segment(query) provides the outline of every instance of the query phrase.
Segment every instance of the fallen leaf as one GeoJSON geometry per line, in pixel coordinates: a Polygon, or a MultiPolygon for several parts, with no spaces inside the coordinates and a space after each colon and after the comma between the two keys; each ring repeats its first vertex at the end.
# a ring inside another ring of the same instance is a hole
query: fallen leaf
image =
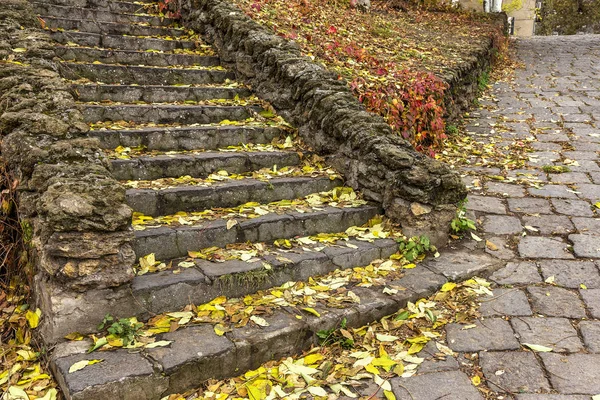
{"type": "Polygon", "coordinates": [[[537,352],[550,352],[554,350],[552,348],[540,345],[525,343],[523,343],[523,346],[527,347],[537,352]]]}
{"type": "Polygon", "coordinates": [[[78,371],[83,369],[89,365],[91,365],[102,362],[104,360],[102,359],[93,359],[91,360],[82,360],[75,363],[71,365],[68,372],[71,373],[78,371]]]}

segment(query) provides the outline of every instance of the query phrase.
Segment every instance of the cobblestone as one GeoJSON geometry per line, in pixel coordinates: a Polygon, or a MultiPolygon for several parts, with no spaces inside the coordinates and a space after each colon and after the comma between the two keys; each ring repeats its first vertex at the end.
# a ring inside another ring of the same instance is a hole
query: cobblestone
{"type": "Polygon", "coordinates": [[[567,250],[568,245],[560,239],[544,237],[527,236],[522,238],[518,246],[518,249],[521,257],[526,258],[537,258],[544,259],[542,258],[555,259],[571,259],[575,257],[567,250]]]}
{"type": "Polygon", "coordinates": [[[546,316],[552,316],[572,318],[585,318],[585,310],[581,301],[575,293],[562,288],[551,286],[545,287],[528,287],[528,291],[530,298],[533,311],[546,316]]]}
{"type": "Polygon", "coordinates": [[[486,296],[481,301],[480,311],[484,317],[499,316],[527,316],[532,315],[532,311],[525,293],[521,290],[517,289],[497,289],[493,291],[494,297],[486,296]]]}
{"type": "Polygon", "coordinates": [[[555,389],[564,394],[582,394],[595,395],[600,393],[600,368],[597,367],[600,365],[600,355],[592,354],[575,354],[566,356],[564,355],[549,353],[542,353],[540,356],[546,369],[548,370],[551,383],[555,389]]]}
{"type": "Polygon", "coordinates": [[[541,345],[552,348],[556,352],[576,352],[582,350],[583,346],[578,337],[577,332],[573,327],[568,319],[564,318],[552,318],[530,317],[528,318],[512,318],[511,323],[521,344],[532,344],[541,345]]]}
{"type": "Polygon", "coordinates": [[[581,261],[554,260],[541,262],[541,270],[544,279],[548,279],[554,275],[555,283],[561,286],[577,289],[583,285],[588,288],[596,288],[600,287],[600,273],[596,264],[590,261],[581,261]]]}
{"type": "Polygon", "coordinates": [[[451,324],[447,327],[447,335],[448,345],[452,350],[460,352],[473,352],[485,350],[514,350],[520,348],[519,344],[509,323],[503,319],[497,318],[491,318],[484,321],[477,321],[474,328],[469,325],[451,324]]]}
{"type": "Polygon", "coordinates": [[[579,326],[583,339],[583,341],[587,350],[593,353],[600,353],[600,321],[582,321],[579,326]]]}
{"type": "Polygon", "coordinates": [[[484,374],[491,388],[499,392],[529,392],[546,391],[551,388],[545,376],[543,371],[534,355],[529,352],[483,352],[480,357],[480,364],[484,374]]]}
{"type": "Polygon", "coordinates": [[[585,290],[581,289],[580,293],[586,306],[590,313],[593,318],[600,319],[600,289],[585,290]]]}

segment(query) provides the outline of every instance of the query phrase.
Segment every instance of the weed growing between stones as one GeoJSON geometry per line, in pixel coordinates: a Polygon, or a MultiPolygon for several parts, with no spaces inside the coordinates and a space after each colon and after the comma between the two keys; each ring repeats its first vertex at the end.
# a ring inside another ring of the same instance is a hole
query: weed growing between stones
{"type": "Polygon", "coordinates": [[[457,235],[461,234],[465,232],[476,230],[476,226],[474,221],[466,217],[466,201],[459,204],[457,211],[456,216],[451,222],[451,228],[453,232],[457,235]]]}

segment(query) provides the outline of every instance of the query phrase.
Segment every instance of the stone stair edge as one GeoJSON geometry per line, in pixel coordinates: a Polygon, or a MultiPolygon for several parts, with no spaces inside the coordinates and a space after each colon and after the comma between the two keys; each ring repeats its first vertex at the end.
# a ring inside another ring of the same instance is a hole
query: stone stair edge
{"type": "Polygon", "coordinates": [[[281,214],[271,213],[251,219],[241,220],[231,228],[227,230],[227,221],[221,218],[196,224],[173,227],[165,226],[135,231],[134,251],[139,258],[151,253],[156,253],[157,259],[171,259],[187,256],[189,250],[207,248],[213,246],[224,247],[228,244],[250,242],[272,242],[279,239],[314,235],[320,232],[342,232],[352,226],[361,226],[380,213],[380,207],[372,205],[344,208],[322,207],[322,210],[302,213],[295,211],[289,211],[281,214]]]}
{"type": "Polygon", "coordinates": [[[326,176],[309,177],[305,176],[294,176],[290,177],[278,177],[267,180],[254,179],[251,177],[214,183],[208,186],[194,185],[181,185],[157,190],[153,188],[131,188],[126,191],[127,202],[133,210],[151,216],[169,215],[181,211],[187,212],[218,207],[234,207],[249,202],[267,203],[292,198],[302,198],[310,194],[328,191],[343,185],[343,181],[339,178],[331,179],[326,176]]]}
{"type": "Polygon", "coordinates": [[[439,290],[445,282],[464,280],[474,276],[486,277],[506,264],[481,251],[459,245],[437,259],[425,260],[414,269],[406,271],[404,276],[383,286],[355,287],[350,288],[361,300],[347,308],[314,307],[320,316],[302,314],[302,319],[295,318],[301,312],[292,308],[276,309],[273,314],[264,318],[270,325],[266,327],[250,326],[236,328],[222,336],[215,335],[210,323],[185,327],[171,333],[164,334],[158,339],[171,341],[168,347],[142,350],[133,353],[124,349],[108,352],[95,352],[85,355],[90,343],[72,342],[58,344],[51,358],[51,365],[64,391],[69,393],[73,400],[102,400],[110,398],[111,393],[127,393],[121,398],[125,400],[134,399],[157,400],[170,393],[179,393],[198,386],[201,382],[211,378],[222,379],[238,375],[248,370],[255,369],[264,362],[301,353],[317,343],[316,333],[321,330],[335,328],[345,319],[349,328],[358,328],[395,312],[420,298],[425,298],[439,290]],[[83,359],[93,359],[106,358],[103,362],[71,374],[67,372],[72,364],[83,359]],[[389,284],[406,288],[392,295],[381,292],[389,284]],[[136,365],[124,378],[120,365],[136,365]],[[140,389],[140,385],[147,385],[142,395],[135,393],[126,388],[140,389]],[[478,262],[457,262],[473,255],[478,262]]]}

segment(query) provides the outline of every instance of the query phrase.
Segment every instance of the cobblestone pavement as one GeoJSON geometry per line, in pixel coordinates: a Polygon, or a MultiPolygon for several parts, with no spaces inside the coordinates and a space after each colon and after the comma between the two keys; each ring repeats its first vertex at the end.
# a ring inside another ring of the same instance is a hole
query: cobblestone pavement
{"type": "Polygon", "coordinates": [[[570,400],[589,399],[600,393],[600,202],[600,35],[534,38],[517,42],[518,56],[526,67],[518,70],[513,83],[495,83],[490,98],[482,101],[483,108],[468,121],[466,129],[474,139],[501,147],[521,141],[534,148],[522,168],[505,172],[495,166],[473,165],[464,169],[464,181],[471,188],[467,208],[481,226],[476,233],[484,239],[476,245],[485,246],[488,253],[508,263],[489,278],[494,288],[492,297],[482,298],[481,309],[482,318],[471,328],[455,324],[447,327],[447,345],[460,354],[457,363],[443,363],[407,381],[414,399],[434,399],[438,398],[469,399],[483,398],[460,371],[480,371],[492,392],[490,398],[512,398],[520,400],[570,400]],[[527,349],[527,344],[550,347],[552,352],[535,352],[527,349]],[[550,166],[566,167],[561,174],[550,166]],[[440,387],[438,391],[418,389],[440,387]]]}

